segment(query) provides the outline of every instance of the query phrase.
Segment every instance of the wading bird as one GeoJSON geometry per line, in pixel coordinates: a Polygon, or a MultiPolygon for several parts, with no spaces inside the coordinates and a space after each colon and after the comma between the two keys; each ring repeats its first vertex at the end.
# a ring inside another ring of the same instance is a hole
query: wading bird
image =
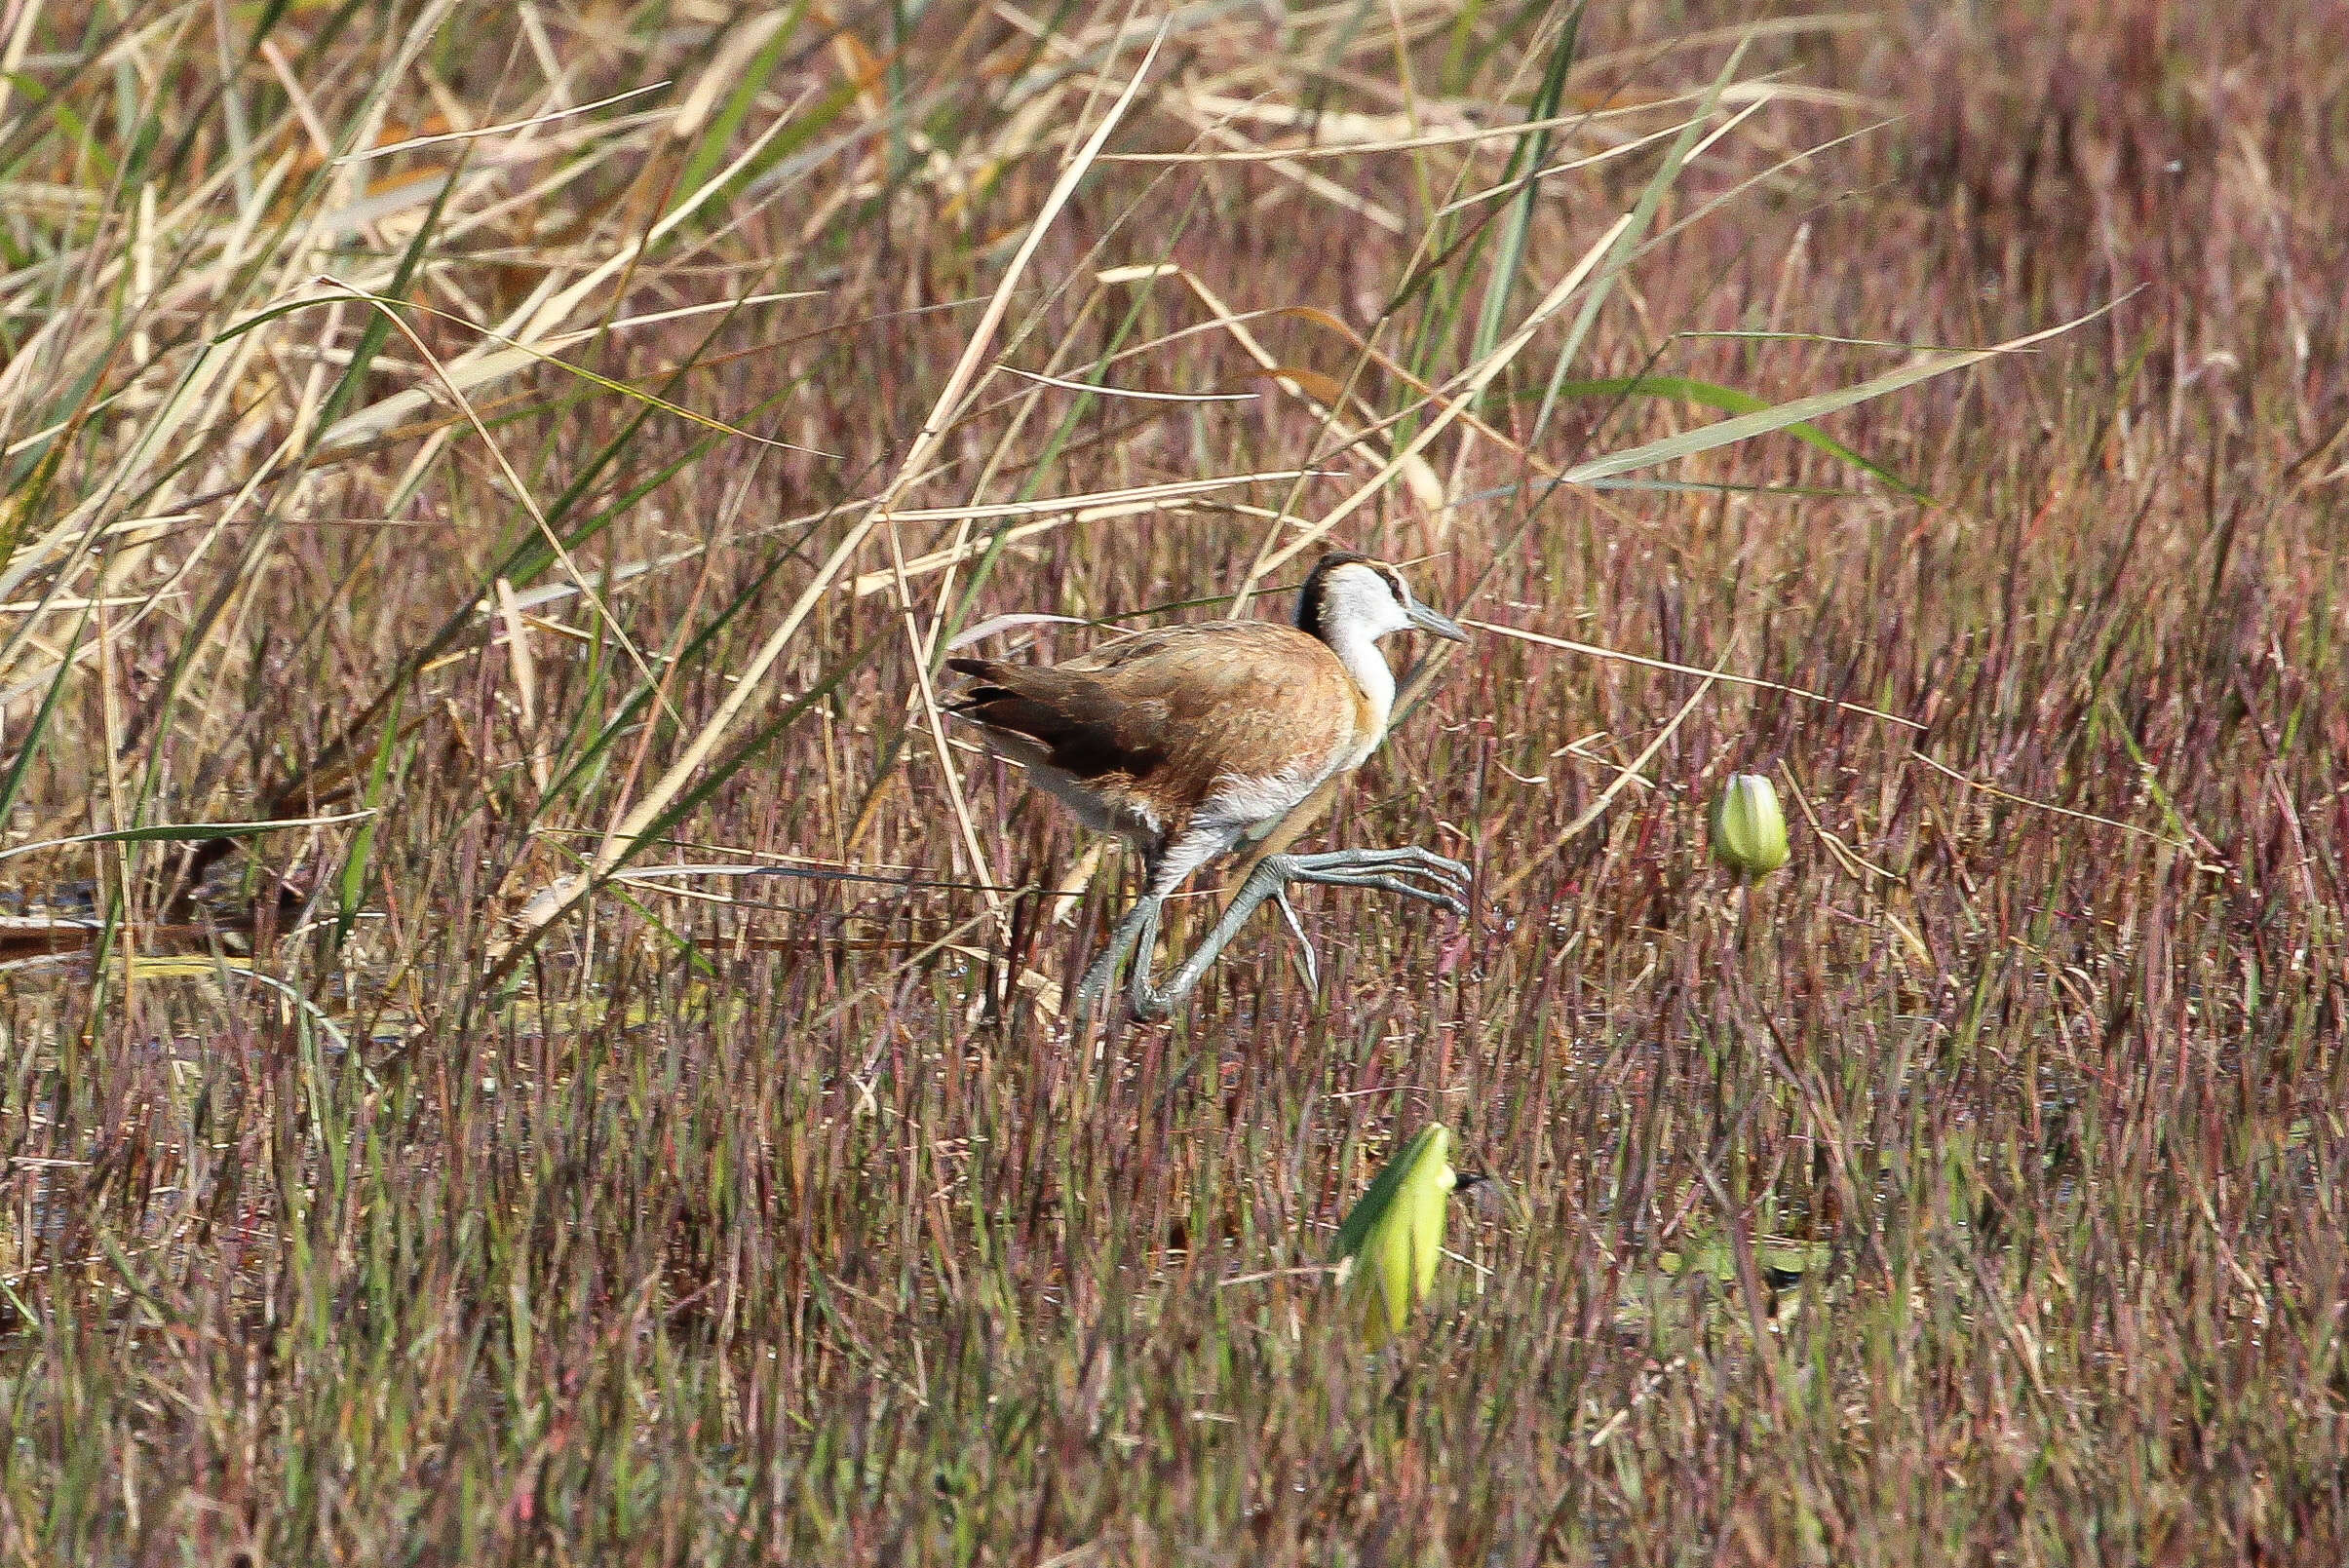
{"type": "Polygon", "coordinates": [[[1315,959],[1285,890],[1292,882],[1370,888],[1461,912],[1469,868],[1417,846],[1264,857],[1222,916],[1162,989],[1150,977],[1164,900],[1201,865],[1270,830],[1325,781],[1360,766],[1385,736],[1397,686],[1377,640],[1409,627],[1465,642],[1460,627],[1416,600],[1396,568],[1352,553],[1324,556],[1302,586],[1293,627],[1252,620],[1196,624],[1131,634],[1057,667],[956,658],[949,667],[974,679],[949,709],[980,726],[992,750],[1024,766],[1035,782],[1093,829],[1120,835],[1142,855],[1143,892],[1079,985],[1077,1005],[1088,1012],[1111,990],[1131,955],[1131,1008],[1137,1018],[1162,1018],[1189,991],[1259,904],[1275,901],[1303,948],[1309,983],[1319,983],[1315,959]]]}

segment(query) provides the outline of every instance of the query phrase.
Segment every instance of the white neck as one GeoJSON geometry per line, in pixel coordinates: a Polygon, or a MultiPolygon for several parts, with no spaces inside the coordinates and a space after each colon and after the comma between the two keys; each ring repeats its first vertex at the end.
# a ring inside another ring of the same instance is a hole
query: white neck
{"type": "Polygon", "coordinates": [[[1367,755],[1385,736],[1397,689],[1392,671],[1378,649],[1375,633],[1358,622],[1341,622],[1328,632],[1325,639],[1367,700],[1371,712],[1370,732],[1355,762],[1367,755]]]}

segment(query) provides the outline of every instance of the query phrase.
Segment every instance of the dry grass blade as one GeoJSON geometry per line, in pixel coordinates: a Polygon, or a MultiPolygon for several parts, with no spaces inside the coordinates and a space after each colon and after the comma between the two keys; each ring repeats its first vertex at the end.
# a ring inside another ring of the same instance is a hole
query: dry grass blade
{"type": "Polygon", "coordinates": [[[1005,365],[999,367],[1007,374],[1041,385],[1106,398],[1184,403],[1206,403],[1254,401],[1260,395],[1253,392],[1198,394],[1149,391],[1117,387],[1046,375],[1005,365]]]}
{"type": "Polygon", "coordinates": [[[597,111],[649,94],[662,91],[673,84],[665,80],[633,88],[600,99],[513,121],[466,130],[412,137],[340,155],[333,161],[338,165],[362,163],[428,147],[507,134],[597,111]]]}
{"type": "Polygon", "coordinates": [[[595,589],[520,477],[467,398],[449,380],[438,357],[400,314],[399,302],[359,291],[327,275],[317,281],[371,305],[407,342],[447,390],[507,482],[511,494],[529,516],[533,524],[583,597],[603,624],[604,630],[627,655],[647,686],[660,691],[661,686],[643,656],[595,589]]]}
{"type": "MultiPolygon", "coordinates": [[[[408,301],[389,299],[323,276],[319,281],[341,290],[339,297],[366,303],[384,311],[409,310],[462,325],[481,338],[506,346],[507,356],[470,357],[460,362],[462,368],[434,362],[436,377],[462,405],[464,393],[531,365],[553,366],[597,387],[728,437],[761,446],[829,457],[834,455],[752,433],[558,358],[551,348],[556,344],[604,336],[608,331],[638,324],[637,320],[613,323],[610,327],[558,335],[547,348],[534,347],[450,313],[408,301]]],[[[398,422],[408,409],[423,406],[390,400],[331,429],[321,442],[329,447],[366,439],[398,422]]],[[[640,319],[644,323],[685,319],[712,307],[687,307],[640,319]]],[[[764,300],[812,297],[802,293],[760,296],[764,300]]]]}
{"type": "Polygon", "coordinates": [[[1720,669],[1707,669],[1532,631],[1526,629],[1464,617],[1459,624],[1502,636],[1595,658],[1702,677],[1709,683],[1716,681],[1767,690],[1841,710],[1875,718],[1922,734],[1928,727],[1916,719],[1864,705],[1831,698],[1823,694],[1754,676],[1732,673],[1720,669]]]}
{"type": "MultiPolygon", "coordinates": [[[[1126,88],[1048,195],[893,480],[866,514],[830,552],[813,580],[736,679],[732,691],[658,782],[612,825],[588,867],[557,879],[530,898],[514,917],[512,933],[491,947],[487,973],[494,983],[542,930],[567,910],[624,859],[724,739],[808,614],[874,530],[887,520],[898,499],[930,463],[985,357],[1029,259],[1139,90],[1166,32],[1162,26],[1126,88]]],[[[942,746],[941,764],[951,770],[942,746]]]]}
{"type": "MultiPolygon", "coordinates": [[[[1334,449],[1344,451],[1375,440],[1373,434],[1351,427],[1336,404],[1339,393],[1327,395],[1291,372],[1267,350],[1248,325],[1246,314],[1236,314],[1208,285],[1187,270],[1177,269],[1176,275],[1259,367],[1293,396],[1299,398],[1314,414],[1334,449]]],[[[1441,506],[1445,495],[1441,481],[1424,458],[1415,453],[1390,452],[1387,461],[1422,505],[1441,506]]]]}
{"type": "MultiPolygon", "coordinates": [[[[882,529],[888,546],[900,621],[909,653],[921,714],[946,792],[969,875],[985,878],[990,868],[980,841],[947,736],[931,672],[930,648],[908,587],[897,523],[891,518],[882,529]]],[[[1000,911],[1003,902],[988,879],[980,884],[989,910],[1000,911]]]]}
{"type": "Polygon", "coordinates": [[[147,842],[196,842],[227,838],[244,838],[276,831],[347,824],[362,822],[375,815],[370,809],[348,813],[293,819],[175,824],[156,823],[72,835],[27,843],[0,850],[0,860],[63,847],[85,844],[122,844],[147,842]]]}
{"type": "Polygon", "coordinates": [[[1501,373],[1581,288],[1633,221],[1628,215],[1619,218],[1594,242],[1500,346],[1445,388],[1442,409],[1379,472],[1303,532],[1277,549],[1268,538],[1236,593],[1235,614],[1267,576],[1327,537],[1340,524],[1382,493],[1409,459],[1419,457],[1501,373]]]}
{"type": "Polygon", "coordinates": [[[2176,838],[2112,818],[2070,808],[2018,794],[1968,777],[1921,751],[1914,751],[1911,757],[1942,776],[1969,789],[2029,809],[2108,826],[2175,849],[2191,850],[2194,846],[2191,840],[2176,838]]]}
{"type": "MultiPolygon", "coordinates": [[[[1072,525],[1183,510],[1192,499],[1247,485],[1299,479],[1319,471],[1277,470],[1207,479],[1181,481],[1041,501],[982,504],[958,508],[902,510],[891,515],[899,521],[976,521],[1025,517],[1047,519],[1001,530],[1001,545],[1020,543],[1072,525]]],[[[985,555],[998,547],[996,539],[965,542],[905,561],[903,574],[908,579],[932,574],[985,555]]],[[[899,574],[892,568],[862,574],[845,585],[845,591],[863,596],[892,588],[899,574]]]]}
{"type": "Polygon", "coordinates": [[[1718,669],[1700,672],[1703,679],[1678,709],[1631,762],[1623,766],[1584,811],[1564,826],[1545,850],[1536,853],[1501,881],[1489,896],[1491,902],[1506,904],[1537,870],[1542,869],[1562,849],[1600,817],[1621,791],[1636,780],[1702,703],[1720,674],[1718,669]]]}

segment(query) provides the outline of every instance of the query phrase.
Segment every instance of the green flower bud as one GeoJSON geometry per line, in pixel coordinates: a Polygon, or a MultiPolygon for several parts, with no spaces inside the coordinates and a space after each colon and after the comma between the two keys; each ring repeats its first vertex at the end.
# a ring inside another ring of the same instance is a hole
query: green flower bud
{"type": "Polygon", "coordinates": [[[1782,867],[1790,857],[1786,822],[1773,784],[1765,775],[1738,774],[1728,780],[1714,807],[1711,822],[1712,848],[1716,859],[1745,877],[1755,880],[1782,867]]]}
{"type": "Polygon", "coordinates": [[[1375,1350],[1406,1327],[1412,1308],[1429,1293],[1444,1242],[1448,1196],[1461,1181],[1448,1164],[1449,1130],[1438,1124],[1419,1131],[1389,1161],[1342,1223],[1337,1240],[1338,1280],[1351,1315],[1358,1315],[1366,1342],[1375,1350]]]}

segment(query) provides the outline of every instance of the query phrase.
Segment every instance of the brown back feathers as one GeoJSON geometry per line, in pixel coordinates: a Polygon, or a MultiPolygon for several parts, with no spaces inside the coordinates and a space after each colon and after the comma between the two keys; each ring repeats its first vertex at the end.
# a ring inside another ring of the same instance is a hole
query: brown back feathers
{"type": "Polygon", "coordinates": [[[1025,666],[985,659],[953,659],[948,666],[978,682],[956,701],[952,709],[982,724],[1018,760],[1054,769],[1077,780],[1124,784],[1174,807],[1204,799],[1221,778],[1269,778],[1290,769],[1319,770],[1355,735],[1362,721],[1360,693],[1329,647],[1300,630],[1271,623],[1244,621],[1193,625],[1136,633],[1056,667],[1025,666]]]}

